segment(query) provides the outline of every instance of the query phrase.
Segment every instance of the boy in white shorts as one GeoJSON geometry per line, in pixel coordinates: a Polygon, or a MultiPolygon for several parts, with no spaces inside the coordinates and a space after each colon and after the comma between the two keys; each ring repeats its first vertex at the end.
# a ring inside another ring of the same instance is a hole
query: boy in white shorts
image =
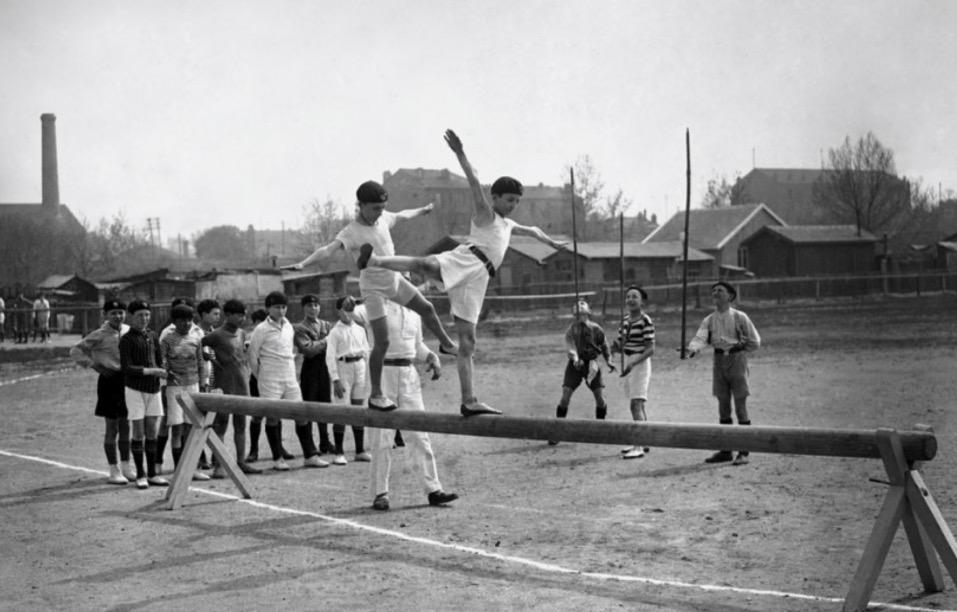
{"type": "MultiPolygon", "coordinates": [[[[645,409],[651,374],[651,358],[655,350],[655,329],[652,320],[642,309],[642,305],[647,299],[647,293],[638,286],[629,286],[625,294],[625,304],[628,311],[619,328],[618,338],[612,346],[612,353],[623,353],[623,362],[621,374],[623,378],[625,394],[629,399],[631,413],[634,421],[647,421],[645,409]]],[[[621,452],[624,459],[642,458],[649,448],[638,445],[623,448],[621,452]]]]}
{"type": "MultiPolygon", "coordinates": [[[[370,350],[365,327],[354,321],[355,300],[350,296],[343,296],[337,299],[336,306],[338,320],[327,335],[326,362],[335,398],[340,399],[347,398],[352,405],[361,406],[365,403],[369,390],[367,360],[370,350]]],[[[345,425],[333,424],[334,458],[332,464],[337,465],[347,465],[343,449],[345,425]]],[[[355,445],[356,461],[371,461],[371,456],[364,449],[364,428],[353,426],[353,432],[355,445]]]]}
{"type": "Polygon", "coordinates": [[[194,312],[193,308],[185,304],[178,304],[171,309],[172,331],[162,335],[160,343],[164,368],[167,372],[167,383],[165,388],[166,410],[166,425],[169,429],[172,455],[175,465],[178,465],[182,451],[185,429],[185,421],[183,411],[176,398],[183,393],[198,393],[204,373],[201,338],[192,332],[194,312]]]}
{"type": "Polygon", "coordinates": [[[503,261],[512,233],[531,236],[556,248],[562,247],[566,243],[554,240],[538,227],[521,225],[508,218],[521,199],[524,189],[518,180],[505,176],[498,178],[491,186],[491,201],[486,195],[465,154],[461,140],[452,130],[446,130],[445,140],[457,157],[470,185],[473,200],[470,233],[466,242],[453,250],[423,257],[395,256],[366,249],[358,262],[360,269],[378,267],[399,272],[415,272],[440,281],[447,292],[455,321],[459,344],[457,364],[461,393],[461,415],[468,416],[483,414],[502,414],[499,410],[477,400],[473,390],[473,360],[476,328],[489,281],[503,261]]]}
{"type": "Polygon", "coordinates": [[[151,312],[149,304],[142,300],[132,300],[127,307],[130,330],[120,338],[119,346],[121,367],[124,377],[126,407],[131,427],[131,453],[135,464],[137,488],[145,489],[151,486],[168,486],[169,482],[156,472],[155,465],[157,426],[163,410],[160,388],[161,380],[168,376],[162,365],[162,353],[157,336],[149,327],[151,312]],[[146,471],[144,472],[144,451],[146,458],[146,471]]]}
{"type": "MultiPolygon", "coordinates": [[[[385,397],[381,389],[382,364],[388,345],[388,329],[385,318],[384,302],[389,299],[409,308],[421,316],[425,325],[440,341],[440,353],[455,354],[457,347],[446,331],[433,306],[409,281],[392,271],[367,269],[360,264],[360,291],[365,301],[374,334],[374,343],[369,359],[371,391],[368,407],[381,410],[392,410],[397,407],[385,397]]],[[[347,250],[363,262],[373,253],[385,256],[395,255],[390,229],[399,221],[413,218],[430,213],[434,207],[431,203],[419,208],[405,210],[394,213],[384,210],[388,195],[382,184],[367,180],[356,191],[358,206],[356,218],[340,231],[330,243],[318,248],[305,259],[284,269],[300,270],[311,263],[324,261],[341,249],[347,250]]]]}

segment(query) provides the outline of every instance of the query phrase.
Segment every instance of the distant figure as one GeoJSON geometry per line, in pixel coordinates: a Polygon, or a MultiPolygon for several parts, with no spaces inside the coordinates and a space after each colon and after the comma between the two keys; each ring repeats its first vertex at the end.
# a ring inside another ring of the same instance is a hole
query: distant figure
{"type": "MultiPolygon", "coordinates": [[[[573,309],[574,320],[566,330],[564,337],[565,347],[568,358],[563,376],[562,395],[556,410],[556,418],[566,418],[572,394],[583,381],[592,392],[595,400],[595,419],[605,419],[607,413],[607,405],[603,396],[604,383],[598,357],[603,359],[609,372],[613,372],[616,367],[609,361],[610,351],[603,329],[600,325],[590,320],[591,310],[587,302],[579,300],[573,309]]],[[[550,440],[548,445],[556,445],[558,440],[550,440]]]]}
{"type": "Polygon", "coordinates": [[[33,340],[41,343],[50,341],[50,323],[51,313],[50,304],[43,292],[33,301],[32,310],[35,324],[33,340]]]}
{"type": "Polygon", "coordinates": [[[29,342],[30,332],[33,326],[33,311],[32,313],[33,302],[20,293],[17,297],[14,305],[16,309],[15,313],[14,322],[15,344],[26,344],[29,342]]]}
{"type": "MultiPolygon", "coordinates": [[[[736,288],[728,282],[720,281],[713,284],[711,288],[715,311],[705,317],[688,346],[688,356],[693,357],[706,346],[712,346],[714,350],[713,373],[713,394],[718,399],[719,423],[723,425],[733,425],[731,407],[732,397],[738,425],[751,425],[747,407],[747,398],[750,393],[748,379],[749,370],[747,353],[757,350],[762,342],[758,332],[748,316],[743,312],[730,306],[737,296],[736,288]]],[[[739,451],[734,457],[731,450],[720,450],[706,459],[706,463],[732,462],[735,466],[749,463],[749,451],[739,451]]]]}
{"type": "Polygon", "coordinates": [[[5,340],[5,324],[6,318],[5,307],[5,303],[4,299],[0,296],[0,344],[5,340]]]}

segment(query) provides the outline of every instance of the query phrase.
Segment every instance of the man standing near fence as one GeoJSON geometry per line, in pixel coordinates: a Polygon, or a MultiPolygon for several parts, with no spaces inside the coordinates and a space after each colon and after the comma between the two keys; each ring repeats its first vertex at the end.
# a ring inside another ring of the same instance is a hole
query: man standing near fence
{"type": "MultiPolygon", "coordinates": [[[[688,356],[693,357],[709,344],[714,350],[713,375],[713,393],[718,400],[719,410],[719,423],[723,425],[733,425],[731,406],[733,398],[738,425],[751,425],[747,407],[747,398],[750,392],[748,381],[749,368],[747,354],[759,349],[761,341],[758,332],[748,316],[743,312],[731,307],[731,303],[737,298],[737,292],[733,285],[722,280],[712,285],[711,290],[716,310],[705,317],[688,346],[688,356]]],[[[735,457],[730,450],[720,450],[706,459],[706,463],[732,462],[735,466],[749,463],[749,451],[739,451],[735,457]]]]}

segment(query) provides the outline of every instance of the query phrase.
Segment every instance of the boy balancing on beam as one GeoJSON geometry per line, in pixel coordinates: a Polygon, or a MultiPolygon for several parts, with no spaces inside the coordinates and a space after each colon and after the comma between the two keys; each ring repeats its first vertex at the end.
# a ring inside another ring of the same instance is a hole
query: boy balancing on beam
{"type": "MultiPolygon", "coordinates": [[[[382,269],[364,269],[360,266],[360,292],[364,298],[374,337],[374,344],[369,357],[370,387],[369,408],[391,411],[397,407],[382,393],[381,384],[383,360],[388,348],[388,330],[384,305],[386,300],[391,300],[412,310],[421,316],[424,324],[440,340],[440,353],[455,354],[458,348],[445,330],[434,308],[410,282],[393,271],[382,269]]],[[[395,250],[390,231],[397,222],[431,213],[433,204],[394,213],[385,210],[388,194],[382,185],[373,181],[367,181],[359,186],[356,193],[358,203],[356,218],[343,228],[331,242],[315,250],[310,256],[298,263],[282,267],[286,269],[299,270],[315,262],[324,262],[341,248],[357,256],[361,246],[379,255],[394,256],[395,250]]]]}
{"type": "Polygon", "coordinates": [[[473,390],[473,358],[476,336],[476,327],[489,281],[503,261],[512,233],[531,236],[558,249],[567,244],[553,239],[538,227],[521,225],[508,218],[519,203],[524,190],[519,180],[506,176],[500,177],[491,186],[491,199],[486,195],[465,154],[461,140],[452,130],[446,130],[445,140],[456,156],[469,182],[474,206],[471,218],[470,231],[467,241],[453,250],[423,257],[384,255],[369,245],[362,246],[358,263],[360,269],[383,268],[400,272],[414,272],[439,280],[447,290],[458,336],[458,352],[457,367],[461,392],[461,414],[466,417],[481,414],[502,414],[499,410],[477,400],[473,390]]]}

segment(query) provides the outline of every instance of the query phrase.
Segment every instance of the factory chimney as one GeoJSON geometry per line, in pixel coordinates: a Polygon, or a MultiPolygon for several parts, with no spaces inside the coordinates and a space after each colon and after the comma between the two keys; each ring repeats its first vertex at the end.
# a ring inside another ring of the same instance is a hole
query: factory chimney
{"type": "Polygon", "coordinates": [[[51,113],[41,114],[42,132],[42,205],[45,210],[54,213],[58,212],[60,201],[58,179],[55,122],[56,116],[51,113]]]}

